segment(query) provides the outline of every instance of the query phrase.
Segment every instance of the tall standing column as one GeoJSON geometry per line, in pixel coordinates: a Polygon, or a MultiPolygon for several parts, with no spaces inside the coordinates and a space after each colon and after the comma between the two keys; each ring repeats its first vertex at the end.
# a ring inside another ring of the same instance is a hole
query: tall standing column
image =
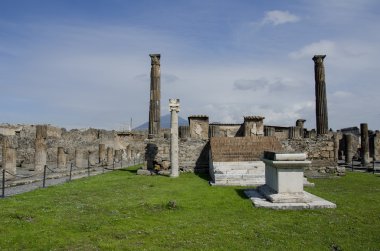
{"type": "Polygon", "coordinates": [[[160,130],[160,97],[161,99],[160,90],[160,75],[161,77],[160,68],[160,54],[150,54],[151,60],[151,72],[150,79],[151,77],[150,88],[150,96],[149,119],[149,133],[148,137],[151,138],[158,135],[160,130]]]}
{"type": "Polygon", "coordinates": [[[178,177],[179,175],[179,156],[178,135],[178,113],[180,110],[180,106],[179,99],[169,99],[169,106],[171,114],[171,139],[170,150],[171,172],[171,177],[178,177]]]}
{"type": "Polygon", "coordinates": [[[369,147],[368,128],[368,124],[366,123],[362,123],[361,125],[360,123],[361,139],[361,152],[360,150],[361,156],[361,164],[365,166],[369,164],[369,147]]]}
{"type": "Polygon", "coordinates": [[[316,119],[317,135],[328,134],[328,114],[327,105],[326,90],[325,75],[325,71],[323,61],[326,55],[316,55],[312,58],[315,64],[314,66],[315,78],[315,84],[316,106],[316,119]]]}

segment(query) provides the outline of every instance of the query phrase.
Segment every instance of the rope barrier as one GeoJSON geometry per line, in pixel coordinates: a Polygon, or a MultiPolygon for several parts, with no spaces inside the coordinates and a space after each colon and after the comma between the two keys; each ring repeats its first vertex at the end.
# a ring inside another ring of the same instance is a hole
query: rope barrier
{"type": "MultiPolygon", "coordinates": [[[[42,178],[43,183],[42,187],[45,188],[47,179],[46,172],[48,170],[52,173],[64,173],[66,172],[61,172],[54,170],[53,170],[46,165],[44,167],[44,171],[27,176],[19,175],[14,174],[8,171],[3,168],[0,169],[0,172],[2,172],[3,179],[2,180],[2,194],[0,195],[3,199],[5,196],[5,175],[6,173],[14,177],[23,179],[27,179],[35,176],[39,176],[43,175],[43,180],[42,178]]],[[[112,164],[113,168],[109,168],[109,166],[97,166],[95,165],[102,164],[104,163],[100,162],[99,162],[94,165],[91,166],[102,168],[99,170],[103,170],[103,174],[105,170],[111,171],[118,170],[116,169],[115,168],[115,163],[119,163],[123,164],[123,160],[122,159],[117,162],[115,160],[112,164]]],[[[73,168],[77,169],[78,170],[87,170],[90,175],[90,165],[86,168],[79,168],[73,163],[71,163],[70,168],[69,176],[69,180],[67,181],[71,181],[73,168]]],[[[143,160],[139,159],[139,160],[134,159],[132,162],[127,160],[126,164],[128,168],[129,167],[138,164],[142,164],[143,160]]],[[[22,184],[18,185],[15,186],[22,186],[22,184]]],[[[95,169],[95,171],[100,171],[97,169],[95,169]]]]}

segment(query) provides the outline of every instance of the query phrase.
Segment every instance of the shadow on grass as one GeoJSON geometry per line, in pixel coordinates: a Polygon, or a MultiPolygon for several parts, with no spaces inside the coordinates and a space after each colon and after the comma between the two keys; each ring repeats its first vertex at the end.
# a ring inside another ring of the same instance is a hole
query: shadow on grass
{"type": "Polygon", "coordinates": [[[209,181],[211,180],[211,178],[208,172],[195,172],[195,175],[204,180],[209,181]]]}
{"type": "Polygon", "coordinates": [[[235,189],[235,191],[239,196],[240,197],[243,199],[250,199],[245,195],[244,191],[248,189],[249,188],[241,188],[239,189],[235,189]]]}

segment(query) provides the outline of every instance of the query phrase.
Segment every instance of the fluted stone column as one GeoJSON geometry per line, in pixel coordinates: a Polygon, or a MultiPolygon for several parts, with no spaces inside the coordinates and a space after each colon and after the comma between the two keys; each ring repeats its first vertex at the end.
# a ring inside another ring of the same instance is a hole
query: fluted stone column
{"type": "Polygon", "coordinates": [[[100,164],[104,164],[106,159],[106,151],[105,144],[99,144],[98,154],[99,156],[99,162],[100,164]]]}
{"type": "Polygon", "coordinates": [[[326,90],[325,75],[325,71],[323,61],[326,55],[316,55],[312,58],[315,64],[314,66],[315,76],[315,84],[316,106],[316,119],[317,135],[328,134],[329,131],[328,126],[328,116],[327,103],[326,90]]]}
{"type": "Polygon", "coordinates": [[[160,90],[160,75],[161,77],[160,68],[160,54],[150,54],[151,60],[151,73],[150,78],[151,76],[150,89],[150,96],[149,119],[149,133],[148,138],[152,138],[155,136],[159,135],[160,127],[160,97],[161,99],[160,90]]]}
{"type": "Polygon", "coordinates": [[[15,150],[11,145],[8,138],[6,137],[4,137],[2,144],[2,166],[4,170],[6,170],[5,176],[6,180],[14,178],[13,174],[14,175],[16,175],[16,152],[15,150]]]}
{"type": "Polygon", "coordinates": [[[171,172],[171,177],[178,177],[179,175],[179,156],[178,135],[178,113],[180,110],[180,106],[179,99],[170,99],[169,102],[169,106],[171,114],[171,139],[170,150],[171,172]]]}
{"type": "Polygon", "coordinates": [[[353,138],[352,134],[344,134],[345,142],[345,162],[346,164],[350,164],[352,160],[353,156],[353,148],[352,146],[353,142],[353,138]]]}
{"type": "Polygon", "coordinates": [[[365,166],[369,164],[369,145],[368,128],[368,124],[366,123],[362,123],[361,125],[360,123],[361,139],[361,152],[360,150],[361,156],[361,164],[365,166]]]}
{"type": "Polygon", "coordinates": [[[58,147],[57,152],[57,168],[66,168],[66,155],[64,151],[64,148],[62,147],[58,147]]]}
{"type": "Polygon", "coordinates": [[[113,164],[114,156],[114,149],[112,147],[108,147],[107,150],[107,165],[109,166],[113,164]]]}

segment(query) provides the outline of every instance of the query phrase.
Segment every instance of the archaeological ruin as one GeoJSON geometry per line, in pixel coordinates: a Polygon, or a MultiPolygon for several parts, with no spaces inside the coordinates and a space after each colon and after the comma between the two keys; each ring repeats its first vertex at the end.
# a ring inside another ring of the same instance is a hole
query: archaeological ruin
{"type": "Polygon", "coordinates": [[[149,107],[149,127],[147,131],[110,131],[99,129],[69,130],[50,125],[18,125],[0,124],[1,156],[1,164],[7,180],[11,181],[17,178],[18,173],[26,175],[43,172],[46,165],[51,169],[64,171],[70,168],[86,168],[104,166],[123,166],[123,161],[130,161],[143,164],[136,174],[143,175],[163,175],[178,177],[183,172],[210,173],[210,185],[221,185],[258,186],[268,183],[263,152],[272,152],[303,153],[305,156],[302,175],[306,177],[318,177],[343,176],[348,167],[354,167],[353,163],[360,162],[360,167],[371,169],[371,164],[380,158],[380,142],[379,131],[370,131],[366,123],[361,123],[360,128],[350,127],[335,131],[328,128],[328,116],[324,62],[326,55],[317,55],[313,56],[315,79],[316,128],[309,129],[304,126],[305,120],[299,117],[292,126],[266,124],[264,115],[248,114],[243,117],[241,123],[213,123],[209,115],[197,114],[188,116],[188,126],[178,126],[178,114],[180,110],[179,99],[170,99],[168,103],[171,116],[171,129],[161,128],[160,122],[161,114],[161,89],[160,54],[150,54],[151,61],[149,107]]]}

